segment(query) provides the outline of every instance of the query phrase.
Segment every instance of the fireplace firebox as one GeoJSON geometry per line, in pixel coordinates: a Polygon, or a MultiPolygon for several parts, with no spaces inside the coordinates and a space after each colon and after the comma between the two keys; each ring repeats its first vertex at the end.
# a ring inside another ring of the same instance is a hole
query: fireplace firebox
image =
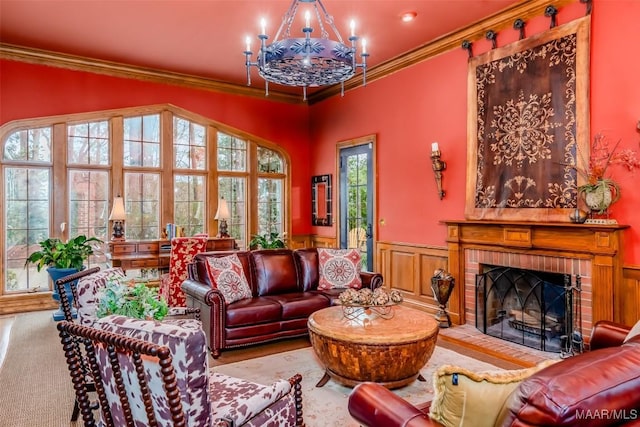
{"type": "Polygon", "coordinates": [[[484,266],[482,274],[476,275],[476,327],[485,334],[540,350],[550,352],[564,353],[572,350],[572,341],[577,341],[579,337],[574,337],[574,322],[575,288],[571,283],[571,276],[566,274],[532,271],[524,269],[505,267],[484,266]]]}

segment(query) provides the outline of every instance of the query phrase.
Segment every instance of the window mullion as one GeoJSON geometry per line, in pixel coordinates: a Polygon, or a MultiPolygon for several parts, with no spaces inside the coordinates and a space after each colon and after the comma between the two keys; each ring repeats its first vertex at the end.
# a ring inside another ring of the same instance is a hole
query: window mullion
{"type": "Polygon", "coordinates": [[[162,112],[160,125],[161,127],[161,136],[160,140],[161,146],[161,163],[162,167],[161,174],[161,187],[160,204],[161,208],[160,223],[161,228],[165,224],[170,223],[174,223],[174,215],[173,211],[174,203],[174,191],[173,187],[174,181],[174,154],[173,137],[174,131],[173,127],[174,119],[173,121],[174,114],[167,110],[162,112]]]}
{"type": "Polygon", "coordinates": [[[69,196],[67,170],[67,123],[58,123],[53,126],[52,146],[57,148],[52,150],[52,179],[50,204],[51,220],[50,229],[51,237],[58,237],[66,241],[68,238],[68,226],[61,232],[61,224],[67,222],[68,218],[68,200],[69,196]]]}

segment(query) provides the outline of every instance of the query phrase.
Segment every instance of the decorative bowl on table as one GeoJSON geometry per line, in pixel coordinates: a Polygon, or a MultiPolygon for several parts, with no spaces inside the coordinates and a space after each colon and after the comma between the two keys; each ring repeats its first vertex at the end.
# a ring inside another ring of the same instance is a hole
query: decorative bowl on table
{"type": "Polygon", "coordinates": [[[338,298],[343,308],[343,313],[345,318],[352,320],[358,319],[364,316],[372,317],[380,317],[384,319],[392,318],[394,314],[393,307],[403,300],[402,294],[397,290],[392,290],[389,292],[382,288],[378,288],[372,291],[371,289],[365,288],[357,290],[350,288],[341,293],[338,298]]]}

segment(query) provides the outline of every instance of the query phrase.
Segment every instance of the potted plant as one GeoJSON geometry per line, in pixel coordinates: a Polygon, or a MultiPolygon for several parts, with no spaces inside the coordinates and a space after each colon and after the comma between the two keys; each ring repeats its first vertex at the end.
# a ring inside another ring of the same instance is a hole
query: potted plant
{"type": "Polygon", "coordinates": [[[280,236],[278,232],[273,232],[262,235],[254,235],[251,240],[249,244],[250,248],[253,249],[259,248],[262,249],[272,249],[285,248],[285,244],[283,239],[280,236]]]}
{"type": "MultiPolygon", "coordinates": [[[[95,237],[88,238],[83,234],[64,242],[57,238],[48,238],[40,242],[40,250],[34,252],[29,255],[25,262],[25,268],[30,262],[36,265],[37,271],[41,271],[43,267],[48,266],[47,271],[53,282],[68,275],[76,273],[84,268],[84,263],[94,252],[94,245],[103,243],[103,241],[95,237]]],[[[64,315],[60,307],[54,314],[54,320],[60,320],[64,319],[64,315]]],[[[68,284],[67,294],[71,305],[73,296],[70,288],[70,284],[68,284]]],[[[54,285],[53,298],[59,302],[59,295],[54,285]]]]}
{"type": "Polygon", "coordinates": [[[101,296],[99,300],[96,315],[99,318],[109,315],[116,314],[146,320],[162,320],[168,313],[168,304],[164,299],[159,297],[156,289],[149,288],[145,283],[140,282],[136,283],[133,279],[126,283],[116,280],[109,280],[101,292],[101,296]]]}

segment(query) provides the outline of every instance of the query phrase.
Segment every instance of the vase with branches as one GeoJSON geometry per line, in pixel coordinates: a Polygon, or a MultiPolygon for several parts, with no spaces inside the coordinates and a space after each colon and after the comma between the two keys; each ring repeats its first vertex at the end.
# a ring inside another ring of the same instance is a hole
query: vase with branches
{"type": "Polygon", "coordinates": [[[637,157],[637,152],[631,149],[619,149],[620,139],[614,144],[600,132],[595,136],[590,148],[591,150],[588,162],[578,151],[579,159],[583,166],[573,165],[577,172],[587,181],[577,188],[578,193],[592,213],[606,214],[610,205],[619,200],[621,196],[620,187],[610,174],[612,166],[620,166],[628,171],[633,171],[640,166],[640,162],[637,157]]]}

